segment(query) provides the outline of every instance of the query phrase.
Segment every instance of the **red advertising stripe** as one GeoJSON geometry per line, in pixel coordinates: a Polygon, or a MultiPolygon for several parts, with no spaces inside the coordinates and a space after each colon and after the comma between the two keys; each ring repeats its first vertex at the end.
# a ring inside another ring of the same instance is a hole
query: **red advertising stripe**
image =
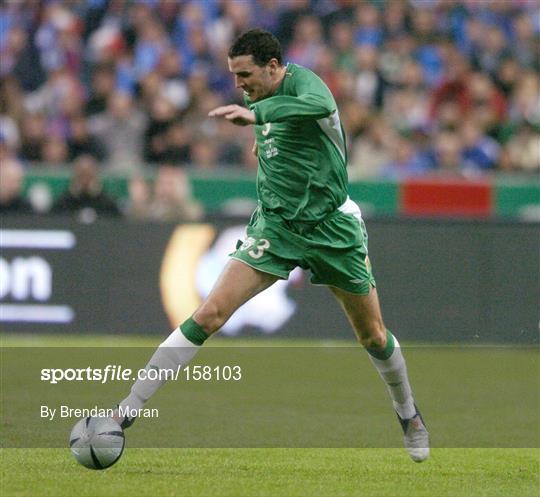
{"type": "Polygon", "coordinates": [[[401,185],[400,191],[401,195],[401,213],[409,215],[415,215],[465,217],[489,217],[492,212],[493,188],[490,182],[483,180],[472,181],[468,180],[426,179],[418,180],[405,180],[401,185]]]}

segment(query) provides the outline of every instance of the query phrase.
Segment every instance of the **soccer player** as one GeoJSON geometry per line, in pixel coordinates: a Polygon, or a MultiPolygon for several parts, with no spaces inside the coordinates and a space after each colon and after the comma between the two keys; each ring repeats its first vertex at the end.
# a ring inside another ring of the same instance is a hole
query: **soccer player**
{"type": "MultiPolygon", "coordinates": [[[[287,277],[296,266],[311,270],[313,283],[327,285],[342,306],[357,336],[386,385],[403,430],[405,447],[414,461],[421,462],[429,457],[429,436],[413,398],[405,363],[398,341],[384,325],[368,256],[366,229],[359,208],[347,195],[346,148],[345,137],[334,98],[322,80],[310,70],[292,63],[283,65],[280,44],[272,34],[258,28],[242,34],[229,49],[228,63],[237,87],[243,90],[246,107],[235,105],[221,106],[211,111],[208,116],[227,119],[234,125],[255,127],[255,150],[259,163],[257,182],[258,206],[247,228],[247,237],[237,247],[209,295],[196,311],[161,344],[148,363],[147,368],[174,369],[189,362],[208,337],[216,332],[241,305],[279,280],[287,277]]],[[[125,409],[140,409],[164,381],[137,380],[128,397],[118,405],[125,409]]],[[[122,426],[128,427],[135,419],[119,415],[122,426]]]]}

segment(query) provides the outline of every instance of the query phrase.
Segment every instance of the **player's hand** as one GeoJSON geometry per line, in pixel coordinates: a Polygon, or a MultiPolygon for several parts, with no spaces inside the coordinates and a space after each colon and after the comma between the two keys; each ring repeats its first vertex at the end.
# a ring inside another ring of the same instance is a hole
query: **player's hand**
{"type": "Polygon", "coordinates": [[[252,124],[255,124],[255,113],[244,107],[238,105],[234,104],[233,105],[221,106],[216,108],[209,112],[208,117],[223,117],[229,121],[236,125],[244,126],[252,124]]]}

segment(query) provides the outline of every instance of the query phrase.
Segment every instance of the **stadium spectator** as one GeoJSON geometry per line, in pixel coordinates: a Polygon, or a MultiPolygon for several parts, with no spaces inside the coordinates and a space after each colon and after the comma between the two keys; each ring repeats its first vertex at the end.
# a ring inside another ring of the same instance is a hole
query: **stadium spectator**
{"type": "Polygon", "coordinates": [[[90,155],[99,161],[102,161],[104,157],[104,152],[102,148],[95,138],[90,133],[88,120],[82,115],[77,115],[72,118],[69,123],[69,127],[67,144],[68,148],[68,160],[72,161],[77,157],[81,155],[90,155]]]}
{"type": "Polygon", "coordinates": [[[437,167],[436,172],[441,175],[450,176],[464,176],[465,171],[464,171],[462,159],[462,152],[460,138],[457,132],[450,130],[445,130],[438,133],[435,140],[434,147],[434,155],[435,163],[437,167]]]}
{"type": "Polygon", "coordinates": [[[413,38],[409,32],[401,32],[390,38],[385,39],[378,51],[378,66],[384,79],[390,85],[398,85],[404,64],[412,58],[416,46],[413,38]]]}
{"type": "Polygon", "coordinates": [[[375,114],[365,102],[359,102],[350,97],[341,99],[341,119],[345,129],[352,141],[362,136],[368,130],[375,115],[375,114]]]}
{"type": "Polygon", "coordinates": [[[344,21],[349,22],[354,18],[354,10],[357,3],[356,0],[335,0],[332,2],[327,2],[319,4],[319,8],[317,10],[320,16],[326,33],[328,34],[333,25],[344,21]]]}
{"type": "Polygon", "coordinates": [[[191,163],[196,170],[211,170],[215,168],[219,160],[219,149],[217,144],[205,137],[198,137],[191,143],[191,163]]]}
{"type": "Polygon", "coordinates": [[[460,118],[467,113],[471,105],[470,101],[471,97],[468,91],[468,85],[469,75],[471,70],[470,63],[466,57],[455,49],[447,56],[446,74],[440,84],[436,86],[431,96],[430,113],[430,117],[435,124],[439,116],[439,112],[441,108],[450,102],[456,104],[458,109],[460,118]]]}
{"type": "Polygon", "coordinates": [[[511,51],[504,34],[502,28],[496,25],[483,25],[481,35],[478,41],[478,46],[473,50],[472,59],[474,66],[479,70],[493,77],[496,74],[498,66],[507,58],[511,56],[511,51]]]}
{"type": "Polygon", "coordinates": [[[40,159],[48,168],[58,168],[64,166],[68,159],[68,149],[66,141],[61,136],[55,135],[46,136],[41,148],[41,155],[40,159]]]}
{"type": "Polygon", "coordinates": [[[397,180],[415,176],[421,176],[430,170],[429,165],[417,151],[412,140],[405,137],[399,137],[392,142],[393,147],[391,161],[387,164],[382,166],[380,176],[397,180]]]}
{"type": "Polygon", "coordinates": [[[165,136],[165,148],[162,154],[164,162],[176,165],[185,166],[189,164],[191,155],[191,149],[190,145],[192,137],[189,126],[181,120],[176,120],[170,123],[165,136]]]}
{"type": "MultiPolygon", "coordinates": [[[[243,31],[253,24],[254,21],[258,22],[260,18],[255,18],[255,14],[254,10],[256,6],[256,2],[247,2],[234,0],[227,2],[223,2],[223,15],[213,23],[212,30],[216,30],[221,23],[226,34],[227,35],[220,38],[220,43],[225,46],[228,39],[237,37],[243,31]]],[[[277,21],[275,15],[271,15],[265,22],[277,21]]],[[[279,11],[274,2],[274,13],[279,11]]]]}
{"type": "Polygon", "coordinates": [[[323,31],[321,22],[317,17],[310,15],[300,17],[295,25],[293,38],[286,53],[286,59],[312,69],[314,68],[320,55],[324,46],[323,31]]]}
{"type": "Polygon", "coordinates": [[[396,134],[383,118],[378,117],[373,119],[363,135],[354,141],[351,153],[351,157],[348,170],[350,179],[355,180],[380,176],[382,168],[386,165],[391,163],[392,157],[391,152],[393,144],[397,139],[396,134]]]}
{"type": "Polygon", "coordinates": [[[27,95],[25,99],[25,106],[28,111],[32,113],[41,112],[46,114],[50,124],[54,124],[58,132],[65,132],[65,123],[60,122],[63,118],[67,117],[75,111],[79,112],[79,107],[83,107],[84,88],[80,81],[78,76],[62,67],[49,71],[47,79],[43,85],[35,91],[27,95]]]}
{"type": "Polygon", "coordinates": [[[346,74],[353,74],[346,71],[336,69],[335,64],[335,54],[328,46],[322,46],[315,64],[314,69],[321,78],[335,95],[341,97],[343,93],[344,84],[342,84],[346,74]]]}
{"type": "Polygon", "coordinates": [[[523,172],[536,173],[540,173],[540,133],[531,124],[522,124],[506,145],[509,161],[509,167],[504,169],[523,172]]]}
{"type": "Polygon", "coordinates": [[[486,73],[474,72],[470,76],[467,89],[470,100],[470,108],[465,116],[475,119],[477,125],[483,131],[495,134],[506,115],[507,109],[507,104],[501,92],[497,90],[493,82],[486,73]]]}
{"type": "Polygon", "coordinates": [[[198,66],[191,72],[188,78],[188,84],[191,95],[191,104],[187,113],[193,116],[199,115],[198,119],[201,120],[201,110],[208,107],[208,103],[209,99],[223,99],[222,95],[215,91],[210,86],[210,71],[206,68],[202,66],[198,66]]]}
{"type": "MultiPolygon", "coordinates": [[[[16,128],[25,114],[24,103],[24,92],[18,79],[13,75],[7,75],[4,77],[0,78],[0,115],[10,119],[14,124],[16,128]]],[[[18,133],[20,135],[20,129],[18,133]]]]}
{"type": "Polygon", "coordinates": [[[384,32],[384,35],[386,39],[395,37],[400,35],[407,30],[406,23],[407,11],[407,7],[406,3],[400,0],[387,0],[382,16],[382,24],[384,32]]]}
{"type": "Polygon", "coordinates": [[[395,129],[401,132],[409,133],[418,129],[426,130],[429,125],[429,111],[427,99],[425,97],[427,88],[423,78],[422,70],[420,64],[413,60],[409,60],[403,65],[401,75],[398,80],[398,84],[387,89],[385,95],[382,112],[387,122],[392,124],[395,129]]]}
{"type": "Polygon", "coordinates": [[[382,25],[380,21],[380,13],[376,6],[369,2],[359,2],[356,8],[355,15],[355,19],[357,28],[355,34],[355,40],[358,46],[367,45],[377,47],[382,43],[383,37],[383,32],[382,25]]]}
{"type": "Polygon", "coordinates": [[[535,29],[531,17],[525,12],[520,12],[512,19],[512,33],[510,37],[511,43],[509,44],[512,55],[521,67],[529,69],[540,69],[540,61],[534,46],[538,46],[538,33],[535,33],[535,29]]]}
{"type": "Polygon", "coordinates": [[[167,160],[168,140],[169,129],[175,120],[176,112],[173,104],[167,99],[161,95],[157,95],[151,103],[149,111],[149,121],[145,132],[144,147],[144,158],[146,162],[151,164],[162,163],[167,160]]]}
{"type": "Polygon", "coordinates": [[[142,165],[143,157],[143,137],[147,119],[145,114],[138,110],[132,96],[123,92],[113,92],[109,98],[106,112],[93,117],[90,123],[91,131],[105,151],[105,161],[109,170],[131,172],[139,170],[142,165]]]}
{"type": "Polygon", "coordinates": [[[493,169],[498,162],[501,147],[494,139],[482,133],[482,128],[471,120],[467,120],[462,124],[460,132],[461,134],[463,166],[466,168],[480,171],[493,169]]]}
{"type": "Polygon", "coordinates": [[[373,108],[379,109],[383,106],[384,99],[385,81],[378,67],[377,58],[377,50],[372,44],[362,44],[357,49],[355,54],[357,71],[355,71],[354,94],[355,100],[366,104],[373,108]]]}
{"type": "Polygon", "coordinates": [[[207,114],[214,104],[219,105],[223,100],[222,95],[208,88],[208,81],[206,71],[193,73],[190,77],[189,82],[192,92],[192,105],[183,115],[183,122],[189,123],[189,131],[194,136],[205,136],[211,139],[215,137],[217,130],[214,122],[208,119],[207,114]]]}
{"type": "Polygon", "coordinates": [[[189,104],[190,97],[187,85],[185,80],[186,76],[181,54],[175,48],[170,48],[161,55],[156,72],[149,73],[149,76],[153,75],[157,76],[157,81],[153,84],[157,86],[159,93],[174,105],[175,109],[181,111],[186,109],[189,104]]]}
{"type": "Polygon", "coordinates": [[[440,82],[445,72],[444,59],[445,45],[446,47],[444,36],[440,28],[437,24],[436,11],[429,5],[420,4],[411,18],[412,24],[412,32],[416,45],[414,52],[414,56],[421,66],[423,70],[424,78],[428,86],[434,86],[440,82]]]}
{"type": "Polygon", "coordinates": [[[189,182],[185,172],[173,166],[165,165],[159,168],[154,184],[152,197],[148,207],[148,219],[153,221],[162,222],[176,222],[195,221],[200,219],[203,214],[202,206],[192,199],[191,191],[189,182]]]}
{"type": "Polygon", "coordinates": [[[19,138],[18,130],[16,125],[14,121],[8,116],[4,115],[0,115],[0,141],[2,142],[2,146],[8,149],[12,152],[18,148],[19,138]]]}
{"type": "Polygon", "coordinates": [[[110,97],[113,93],[115,89],[116,72],[113,64],[101,64],[94,68],[92,73],[88,99],[86,103],[85,112],[87,116],[90,116],[103,113],[107,110],[107,103],[110,97]]]}
{"type": "Polygon", "coordinates": [[[506,98],[511,98],[512,93],[521,75],[521,68],[518,62],[514,58],[508,57],[501,61],[501,64],[498,66],[494,81],[497,87],[506,98]]]}
{"type": "Polygon", "coordinates": [[[24,171],[20,162],[13,158],[3,157],[0,163],[0,214],[32,214],[33,210],[31,205],[24,197],[22,193],[23,187],[24,171]]]}
{"type": "Polygon", "coordinates": [[[179,222],[196,221],[202,218],[203,212],[201,205],[193,200],[188,179],[185,173],[172,165],[163,165],[158,170],[153,182],[139,175],[134,175],[129,182],[129,198],[126,206],[125,213],[128,218],[137,221],[172,222],[179,222]]]}
{"type": "Polygon", "coordinates": [[[145,221],[149,220],[149,206],[151,199],[151,189],[149,184],[144,177],[137,175],[133,175],[130,179],[128,185],[128,200],[125,209],[125,214],[129,219],[137,221],[145,221]]]}
{"type": "Polygon", "coordinates": [[[14,25],[8,32],[6,36],[6,40],[0,45],[0,74],[2,77],[11,76],[15,77],[25,92],[31,92],[36,90],[44,83],[46,75],[43,70],[37,48],[23,26],[14,25]]]}
{"type": "Polygon", "coordinates": [[[32,162],[33,161],[43,161],[42,148],[47,136],[47,119],[45,114],[41,113],[32,114],[28,113],[23,116],[20,122],[21,138],[21,146],[19,152],[21,159],[32,162]]]}
{"type": "Polygon", "coordinates": [[[538,73],[533,71],[528,71],[521,74],[519,80],[515,86],[511,97],[509,112],[509,122],[514,124],[527,123],[540,128],[540,92],[538,91],[540,87],[540,77],[538,73]]]}
{"type": "Polygon", "coordinates": [[[60,136],[51,135],[46,138],[41,149],[41,159],[46,166],[50,168],[58,168],[66,165],[68,158],[68,148],[65,140],[60,136]]]}
{"type": "Polygon", "coordinates": [[[275,32],[279,29],[279,19],[280,5],[276,4],[275,0],[257,0],[254,6],[253,18],[257,20],[257,24],[263,29],[275,32]]]}
{"type": "Polygon", "coordinates": [[[152,15],[147,16],[149,17],[144,17],[136,28],[136,39],[133,49],[133,66],[136,80],[138,80],[151,72],[156,70],[163,54],[165,54],[170,45],[170,41],[162,23],[152,15]]]}
{"type": "Polygon", "coordinates": [[[53,214],[75,216],[79,221],[87,223],[93,222],[99,217],[119,217],[120,211],[114,200],[103,192],[99,174],[97,161],[92,156],[86,155],[82,155],[75,160],[73,166],[73,172],[68,190],[57,199],[54,203],[51,212],[53,214]]]}
{"type": "Polygon", "coordinates": [[[336,69],[354,72],[356,67],[355,54],[355,44],[353,28],[350,22],[344,21],[340,21],[330,26],[330,45],[334,58],[334,64],[336,69]]]}
{"type": "Polygon", "coordinates": [[[41,14],[42,18],[35,35],[35,43],[40,53],[40,59],[43,66],[48,72],[54,71],[64,68],[73,74],[77,74],[81,67],[82,49],[79,28],[79,20],[75,12],[62,2],[49,2],[44,5],[41,14]]]}
{"type": "Polygon", "coordinates": [[[310,15],[313,13],[310,0],[293,0],[281,6],[281,10],[277,22],[277,30],[275,34],[282,45],[286,50],[293,38],[296,24],[301,17],[310,15]]]}

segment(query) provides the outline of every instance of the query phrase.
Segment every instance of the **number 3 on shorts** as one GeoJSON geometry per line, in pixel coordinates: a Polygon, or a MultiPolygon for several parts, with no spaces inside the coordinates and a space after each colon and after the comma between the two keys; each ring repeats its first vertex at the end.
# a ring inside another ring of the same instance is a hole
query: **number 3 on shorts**
{"type": "Polygon", "coordinates": [[[248,256],[249,255],[254,259],[258,259],[262,257],[264,253],[264,251],[270,247],[270,242],[266,239],[259,239],[256,244],[254,248],[248,252],[248,256]]]}

